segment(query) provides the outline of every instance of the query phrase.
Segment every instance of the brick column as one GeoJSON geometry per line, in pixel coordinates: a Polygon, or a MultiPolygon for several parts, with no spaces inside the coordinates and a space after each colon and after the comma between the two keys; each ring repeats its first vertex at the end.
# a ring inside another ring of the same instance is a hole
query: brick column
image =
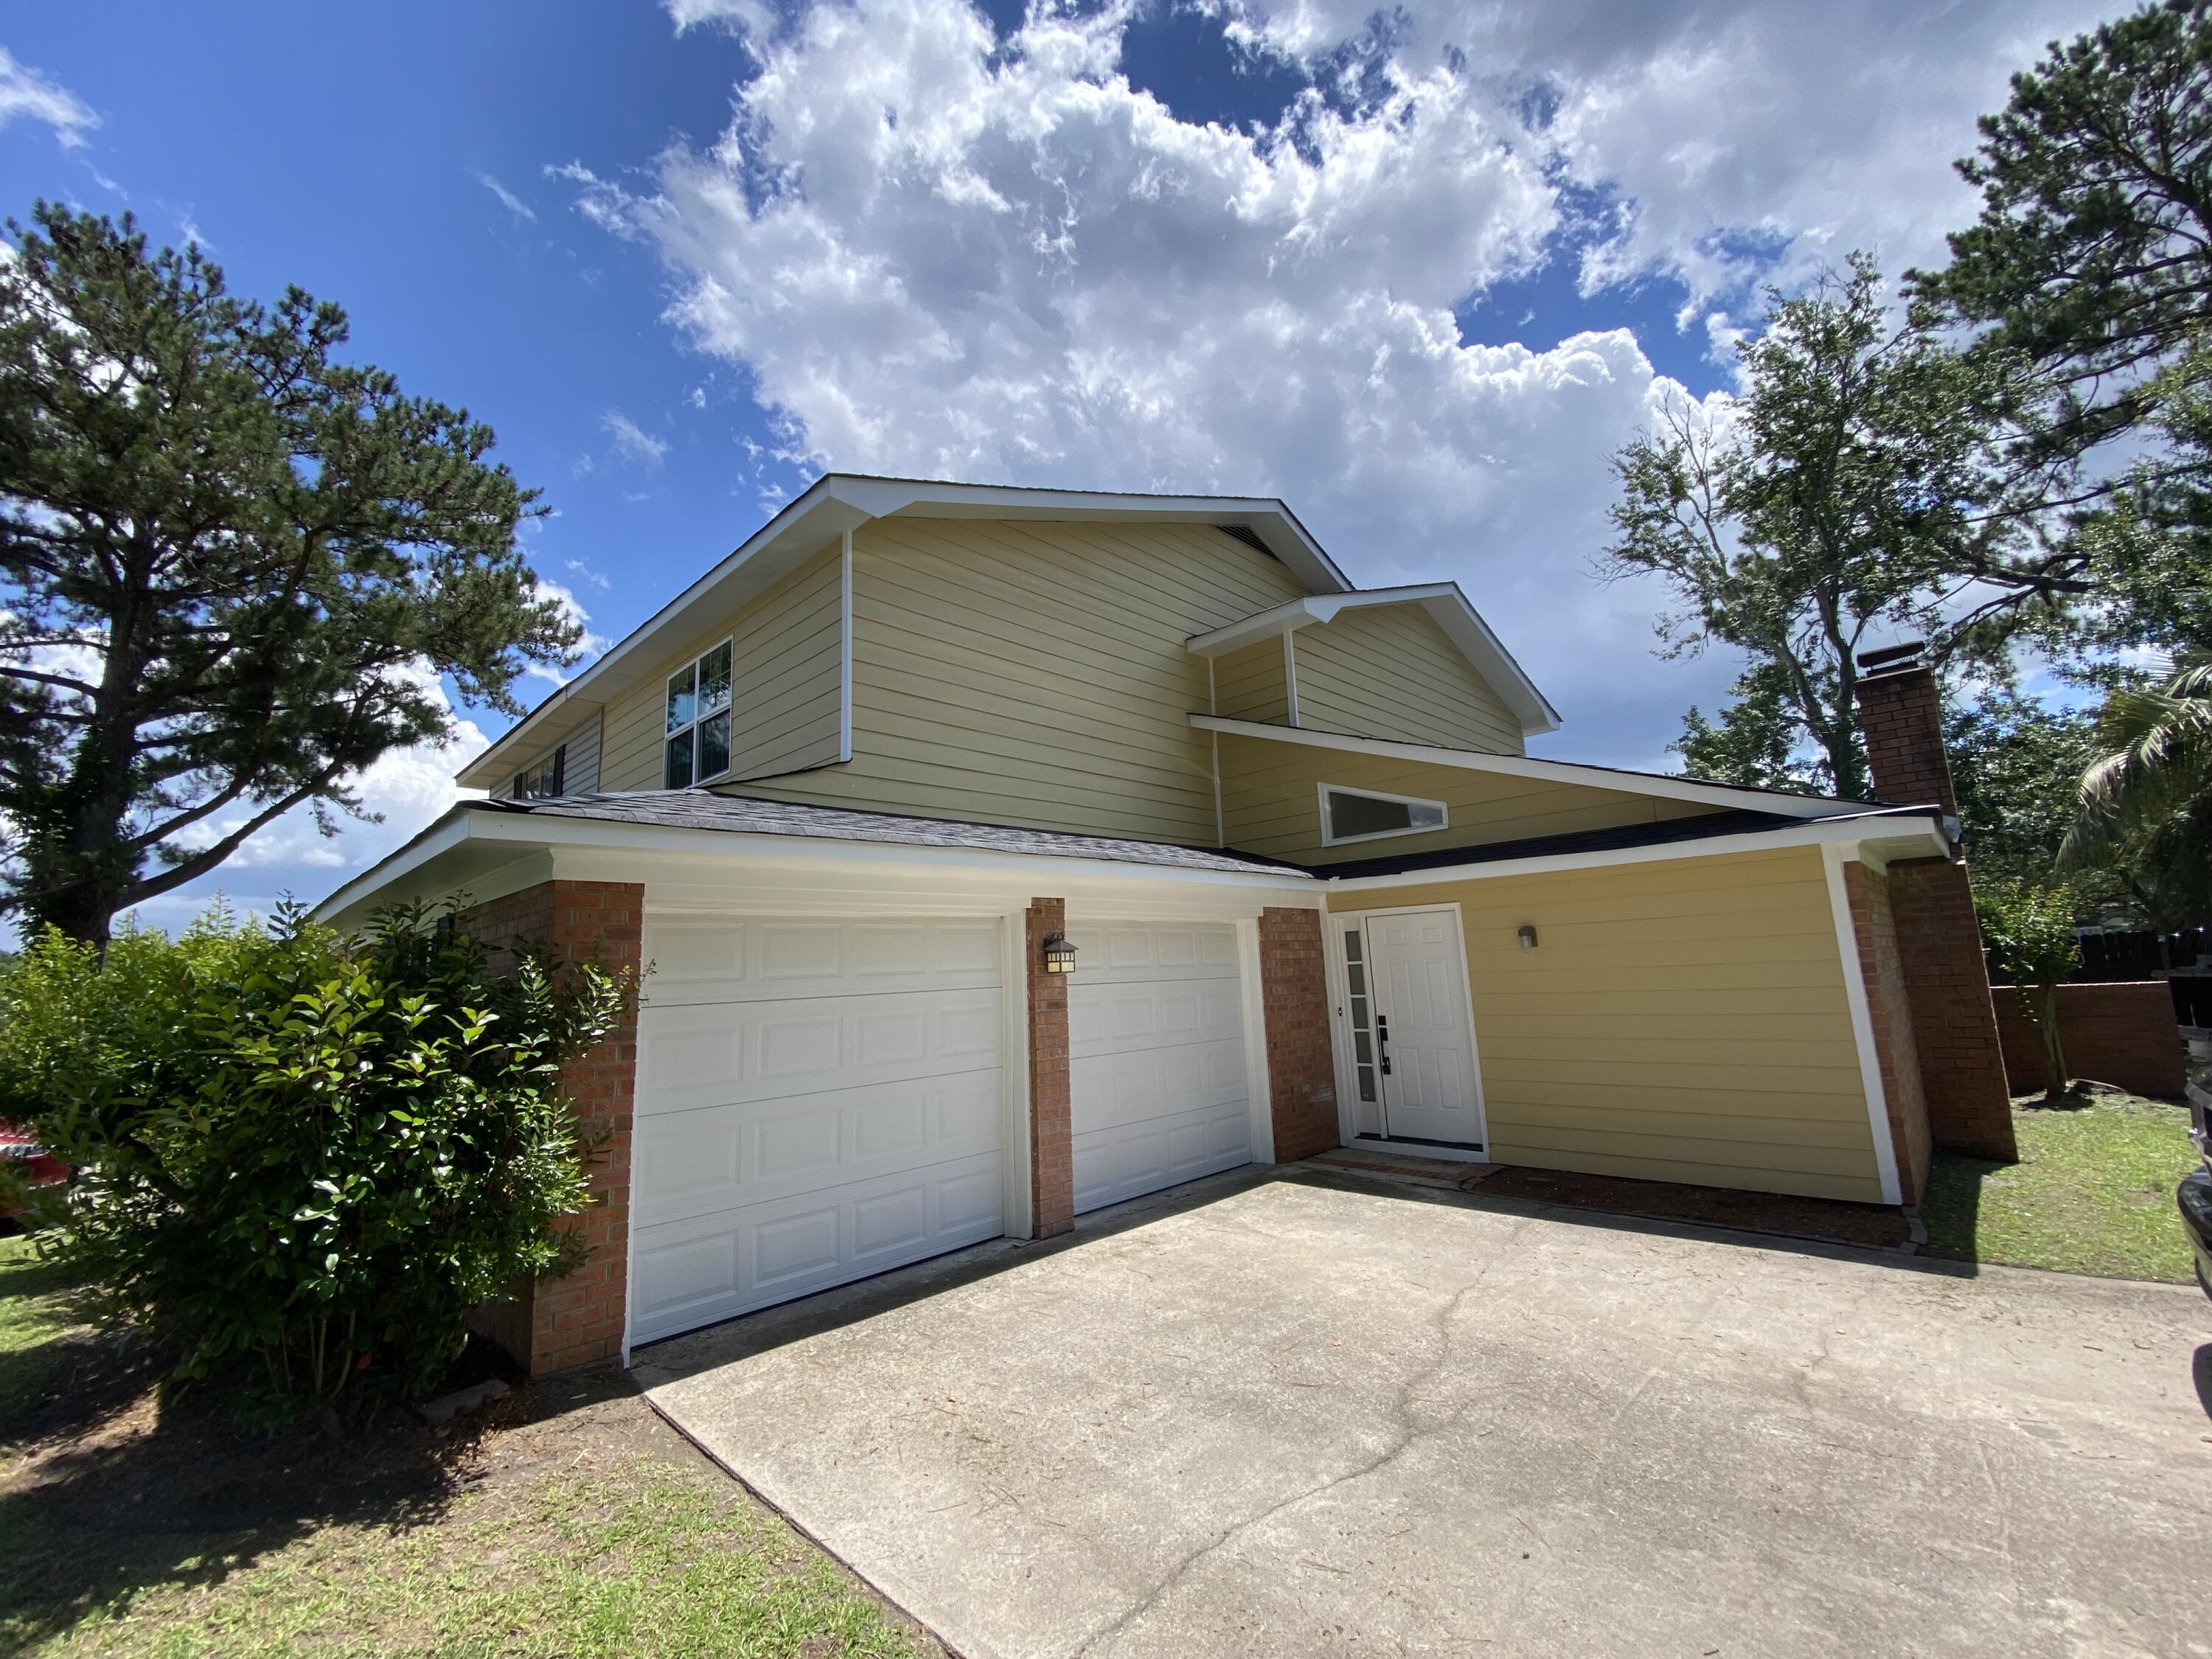
{"type": "Polygon", "coordinates": [[[1042,1239],[1072,1231],[1075,1214],[1072,1158],[1072,1099],[1069,1061],[1067,975],[1046,973],[1042,953],[1044,939],[1065,930],[1065,901],[1055,897],[1034,898],[1026,914],[1025,944],[1029,1019],[1028,1046],[1032,1237],[1042,1239]]]}
{"type": "Polygon", "coordinates": [[[1887,878],[1853,860],[1844,864],[1843,872],[1886,1103],[1892,1144],[1898,1167],[1900,1203],[1915,1205],[1924,1188],[1931,1147],[1931,1135],[1917,1050],[1901,949],[1897,936],[1887,878]]]}
{"type": "MultiPolygon", "coordinates": [[[[591,1206],[569,1224],[582,1233],[589,1253],[574,1273],[526,1286],[514,1299],[483,1310],[477,1327],[507,1347],[533,1376],[617,1356],[625,1324],[632,1119],[636,1060],[635,1005],[610,1039],[562,1068],[560,1085],[575,1110],[580,1135],[604,1139],[591,1170],[591,1206]]],[[[599,961],[611,972],[641,968],[644,888],[640,884],[556,880],[472,908],[459,917],[459,927],[492,946],[494,966],[512,961],[512,947],[525,939],[549,943],[556,962],[599,961]]]]}
{"type": "MultiPolygon", "coordinates": [[[[1936,1146],[2009,1162],[2018,1157],[1998,1033],[1988,990],[1985,961],[1964,862],[1936,859],[1892,865],[1888,884],[1931,1134],[1936,1146]]],[[[1857,698],[1876,797],[1893,805],[1936,805],[1954,815],[1958,805],[1943,744],[1939,691],[1916,646],[1867,654],[1860,663],[1871,671],[1858,684],[1857,698]]]]}
{"type": "Polygon", "coordinates": [[[1259,921],[1259,949],[1275,1157],[1279,1162],[1292,1162],[1340,1145],[1321,913],[1308,909],[1266,908],[1259,921]]]}

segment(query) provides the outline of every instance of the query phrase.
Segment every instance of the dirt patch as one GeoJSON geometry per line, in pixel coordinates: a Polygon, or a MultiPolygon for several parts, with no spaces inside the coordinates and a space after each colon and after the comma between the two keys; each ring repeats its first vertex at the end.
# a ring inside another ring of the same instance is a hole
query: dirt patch
{"type": "Polygon", "coordinates": [[[1885,1206],[1505,1165],[1486,1174],[1470,1173],[1461,1184],[1487,1196],[1506,1197],[1656,1219],[1692,1223],[1873,1248],[1899,1248],[1910,1239],[1910,1224],[1899,1211],[1885,1206]]]}

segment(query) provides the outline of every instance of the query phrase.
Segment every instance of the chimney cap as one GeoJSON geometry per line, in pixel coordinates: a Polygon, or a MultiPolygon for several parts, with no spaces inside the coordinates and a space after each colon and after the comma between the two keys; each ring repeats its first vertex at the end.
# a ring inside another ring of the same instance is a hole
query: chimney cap
{"type": "Polygon", "coordinates": [[[1911,641],[1894,646],[1857,653],[1856,661],[1861,669],[1868,671],[1895,671],[1919,665],[1925,650],[1924,641],[1911,641]]]}

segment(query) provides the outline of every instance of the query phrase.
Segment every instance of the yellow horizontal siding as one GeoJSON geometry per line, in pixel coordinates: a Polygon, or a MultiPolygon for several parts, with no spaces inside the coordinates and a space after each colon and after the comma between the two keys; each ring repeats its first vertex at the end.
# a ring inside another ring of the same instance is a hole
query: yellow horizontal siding
{"type": "Polygon", "coordinates": [[[1279,636],[1222,655],[1213,660],[1214,712],[1221,717],[1285,725],[1289,723],[1285,648],[1279,636]]]}
{"type": "Polygon", "coordinates": [[[1881,1202],[1879,1173],[1825,872],[1817,848],[1798,848],[1330,895],[1331,910],[1456,905],[1462,918],[1492,1156],[1504,1162],[1595,1173],[1881,1202]],[[1521,949],[1518,928],[1536,927],[1538,948],[1521,949]]]}
{"type": "Polygon", "coordinates": [[[747,793],[782,799],[1206,844],[1214,841],[1211,742],[1188,718],[1207,707],[1206,664],[1187,652],[1186,639],[1298,596],[1304,589],[1281,564],[1208,526],[898,519],[872,523],[854,533],[854,758],[850,764],[748,787],[747,793]]]}
{"type": "Polygon", "coordinates": [[[1331,732],[1513,755],[1526,752],[1520,721],[1425,610],[1416,604],[1346,609],[1331,622],[1308,626],[1292,635],[1300,726],[1331,732]]]}
{"type": "Polygon", "coordinates": [[[1628,792],[1517,778],[1429,763],[1399,760],[1224,733],[1220,738],[1224,813],[1229,846],[1249,852],[1316,865],[1653,822],[1717,809],[1628,792]],[[1318,786],[1322,783],[1442,801],[1448,807],[1445,830],[1325,848],[1322,845],[1318,786]]]}
{"type": "Polygon", "coordinates": [[[841,659],[841,550],[833,544],[733,612],[705,619],[606,708],[602,746],[601,787],[610,791],[662,787],[666,679],[682,666],[728,637],[733,641],[732,781],[835,762],[839,741],[841,659]]]}

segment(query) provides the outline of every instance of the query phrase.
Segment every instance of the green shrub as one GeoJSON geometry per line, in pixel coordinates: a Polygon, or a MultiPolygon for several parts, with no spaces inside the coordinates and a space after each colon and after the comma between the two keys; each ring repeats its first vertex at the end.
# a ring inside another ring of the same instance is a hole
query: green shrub
{"type": "Polygon", "coordinates": [[[354,939],[287,915],[271,930],[205,917],[177,939],[126,932],[100,953],[49,931],[0,973],[0,1115],[21,1121],[82,1171],[72,1189],[48,1201],[49,1244],[91,1287],[99,1309],[155,1339],[173,1385],[209,1382],[271,1416],[419,1395],[434,1384],[465,1341],[467,1310],[524,1276],[557,1276],[580,1259],[573,1231],[558,1224],[587,1203],[586,1158],[557,1070],[614,1030],[631,988],[592,963],[559,967],[526,955],[512,975],[493,976],[483,946],[414,908],[384,913],[354,939]]]}

